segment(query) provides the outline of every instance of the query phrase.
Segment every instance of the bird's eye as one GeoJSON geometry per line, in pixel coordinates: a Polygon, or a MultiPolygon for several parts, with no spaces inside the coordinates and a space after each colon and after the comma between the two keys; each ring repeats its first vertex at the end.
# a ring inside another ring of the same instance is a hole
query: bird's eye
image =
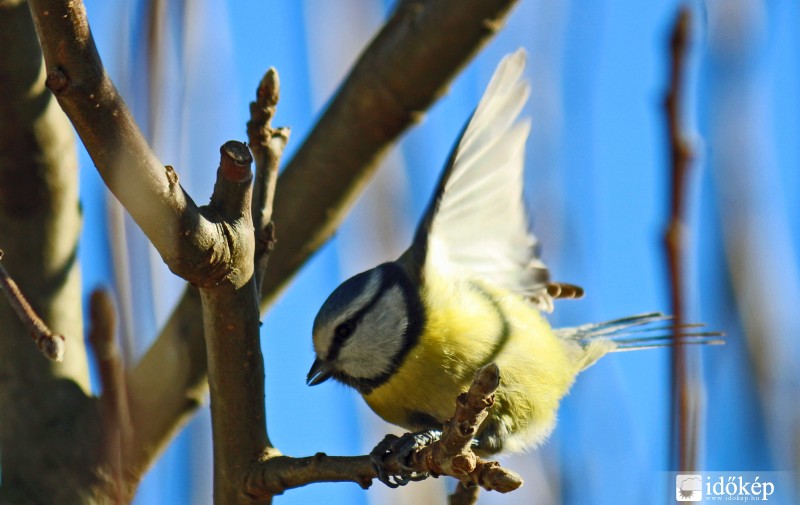
{"type": "Polygon", "coordinates": [[[345,321],[337,326],[334,331],[335,336],[335,340],[337,344],[341,344],[351,335],[354,328],[354,324],[350,321],[345,321]]]}

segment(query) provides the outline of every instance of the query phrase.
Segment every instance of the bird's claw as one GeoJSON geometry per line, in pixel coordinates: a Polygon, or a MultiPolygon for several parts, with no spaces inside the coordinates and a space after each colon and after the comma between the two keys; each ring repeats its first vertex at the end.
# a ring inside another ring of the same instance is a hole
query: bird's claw
{"type": "Polygon", "coordinates": [[[385,437],[373,450],[370,454],[370,459],[380,481],[391,488],[396,488],[407,484],[412,481],[419,481],[425,479],[430,475],[426,472],[418,472],[410,466],[409,461],[411,455],[440,438],[440,433],[432,430],[414,433],[407,433],[400,437],[390,434],[385,437]],[[394,457],[401,472],[393,475],[386,471],[386,464],[389,457],[394,457]]]}

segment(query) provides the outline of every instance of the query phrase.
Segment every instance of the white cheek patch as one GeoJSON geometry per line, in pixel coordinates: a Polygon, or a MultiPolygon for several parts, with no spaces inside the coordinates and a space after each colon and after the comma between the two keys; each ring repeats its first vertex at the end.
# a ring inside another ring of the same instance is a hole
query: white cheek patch
{"type": "Polygon", "coordinates": [[[400,353],[405,342],[405,334],[408,324],[407,308],[400,286],[394,286],[383,293],[380,298],[359,321],[355,332],[341,349],[338,360],[338,368],[353,378],[362,379],[376,378],[390,371],[395,357],[400,353]]]}

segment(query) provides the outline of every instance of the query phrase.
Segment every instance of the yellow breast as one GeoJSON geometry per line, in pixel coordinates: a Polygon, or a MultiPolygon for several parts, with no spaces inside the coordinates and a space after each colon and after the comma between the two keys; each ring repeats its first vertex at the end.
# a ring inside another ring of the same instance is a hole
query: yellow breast
{"type": "Polygon", "coordinates": [[[457,395],[467,389],[477,368],[494,361],[501,370],[501,381],[490,417],[500,420],[511,435],[504,446],[510,451],[521,449],[541,440],[552,430],[559,401],[567,392],[579,370],[578,363],[583,352],[579,345],[559,339],[536,308],[516,294],[505,292],[481,282],[432,276],[428,275],[421,294],[427,319],[418,342],[392,377],[387,382],[364,397],[371,408],[388,422],[413,430],[428,428],[422,420],[432,419],[441,423],[452,415],[457,395]]]}

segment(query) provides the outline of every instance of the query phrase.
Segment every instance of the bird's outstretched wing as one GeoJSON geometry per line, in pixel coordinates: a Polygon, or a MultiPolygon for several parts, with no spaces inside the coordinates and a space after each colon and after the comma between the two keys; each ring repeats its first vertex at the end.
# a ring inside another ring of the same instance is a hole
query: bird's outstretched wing
{"type": "Polygon", "coordinates": [[[450,265],[473,276],[530,298],[545,310],[552,310],[552,295],[548,294],[549,272],[539,257],[538,243],[531,230],[522,194],[525,143],[530,129],[530,120],[516,121],[529,95],[529,84],[522,77],[526,56],[521,48],[500,62],[483,96],[456,145],[433,198],[416,232],[410,252],[422,276],[432,256],[443,259],[450,265]]]}

